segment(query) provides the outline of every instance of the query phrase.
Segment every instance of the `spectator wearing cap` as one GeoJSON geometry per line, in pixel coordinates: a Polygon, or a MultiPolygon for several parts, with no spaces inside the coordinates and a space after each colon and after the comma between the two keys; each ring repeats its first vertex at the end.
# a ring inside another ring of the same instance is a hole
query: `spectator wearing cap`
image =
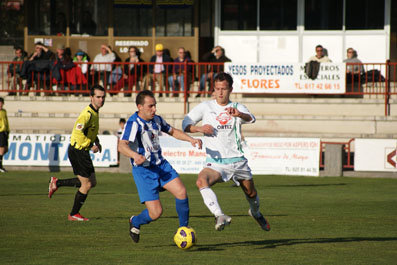
{"type": "Polygon", "coordinates": [[[94,79],[94,83],[98,84],[99,78],[103,82],[103,86],[106,87],[109,83],[109,79],[112,69],[112,64],[102,64],[105,63],[111,63],[115,61],[116,57],[115,53],[114,53],[110,47],[110,46],[105,45],[101,45],[101,52],[95,56],[93,62],[103,63],[101,64],[93,64],[91,70],[91,75],[92,75],[94,79]]]}
{"type": "MultiPolygon", "coordinates": [[[[164,80],[166,80],[166,74],[167,76],[172,73],[172,65],[170,64],[165,64],[163,63],[168,63],[172,62],[172,61],[171,57],[164,53],[163,45],[158,43],[155,47],[155,55],[152,56],[150,60],[151,63],[157,63],[155,64],[150,64],[149,67],[149,73],[145,78],[145,88],[147,89],[149,81],[150,83],[153,91],[155,88],[154,82],[157,81],[159,84],[159,90],[162,91],[165,84],[164,80]]],[[[162,96],[161,92],[159,96],[162,96]]]]}
{"type": "Polygon", "coordinates": [[[90,60],[88,60],[88,56],[85,52],[80,49],[76,52],[76,53],[73,59],[73,62],[79,67],[80,67],[82,74],[86,74],[88,69],[88,64],[86,63],[90,60]]]}
{"type": "Polygon", "coordinates": [[[83,51],[79,49],[76,53],[73,59],[73,63],[77,66],[76,67],[72,69],[70,76],[71,90],[86,90],[87,88],[87,81],[88,61],[88,55],[83,51]]]}

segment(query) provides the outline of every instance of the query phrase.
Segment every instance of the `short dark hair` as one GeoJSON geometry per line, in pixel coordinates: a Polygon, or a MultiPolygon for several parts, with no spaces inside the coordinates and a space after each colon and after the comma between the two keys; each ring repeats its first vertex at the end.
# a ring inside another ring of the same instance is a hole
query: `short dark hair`
{"type": "Polygon", "coordinates": [[[120,118],[119,123],[126,123],[126,119],[124,118],[120,118]]]}
{"type": "Polygon", "coordinates": [[[95,85],[91,88],[90,92],[90,96],[94,96],[95,94],[95,90],[99,90],[105,92],[104,86],[103,88],[101,85],[95,85]]]}
{"type": "Polygon", "coordinates": [[[217,74],[214,79],[214,83],[217,82],[221,82],[226,80],[229,86],[229,88],[232,88],[233,83],[233,79],[231,75],[227,73],[223,72],[221,72],[217,74]]]}
{"type": "Polygon", "coordinates": [[[4,98],[2,97],[0,97],[0,102],[3,103],[4,103],[4,98]]]}
{"type": "Polygon", "coordinates": [[[148,96],[154,98],[154,95],[152,91],[148,90],[144,90],[140,92],[139,92],[136,98],[136,103],[137,107],[140,103],[140,105],[144,105],[144,100],[146,96],[148,96]]]}
{"type": "Polygon", "coordinates": [[[323,46],[321,45],[317,45],[315,48],[315,49],[319,48],[323,49],[323,46]]]}

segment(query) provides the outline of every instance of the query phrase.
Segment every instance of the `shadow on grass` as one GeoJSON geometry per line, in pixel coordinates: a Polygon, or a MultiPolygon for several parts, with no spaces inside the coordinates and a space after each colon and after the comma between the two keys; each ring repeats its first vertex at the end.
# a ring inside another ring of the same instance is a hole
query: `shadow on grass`
{"type": "Polygon", "coordinates": [[[285,246],[289,246],[303,244],[312,244],[335,243],[358,242],[370,241],[368,242],[376,242],[397,241],[397,237],[338,237],[336,238],[319,238],[297,239],[290,239],[268,240],[253,241],[231,242],[226,242],[214,244],[200,245],[196,246],[192,251],[220,251],[227,247],[234,246],[239,247],[252,246],[256,246],[260,247],[264,249],[269,248],[275,248],[285,246]]]}
{"type": "MultiPolygon", "coordinates": [[[[43,196],[43,195],[47,196],[48,194],[48,192],[44,192],[46,193],[24,193],[0,194],[0,197],[5,197],[10,196],[8,197],[17,196],[43,196]]],[[[135,193],[121,193],[103,192],[91,192],[89,195],[90,197],[100,195],[100,196],[105,195],[130,195],[135,193]]],[[[57,193],[53,196],[66,196],[66,195],[70,196],[71,194],[75,194],[75,193],[77,189],[75,190],[70,189],[68,192],[57,193]]]]}
{"type": "Polygon", "coordinates": [[[275,185],[266,185],[266,187],[312,187],[335,186],[345,186],[348,184],[344,183],[325,183],[321,184],[293,184],[275,185]]]}

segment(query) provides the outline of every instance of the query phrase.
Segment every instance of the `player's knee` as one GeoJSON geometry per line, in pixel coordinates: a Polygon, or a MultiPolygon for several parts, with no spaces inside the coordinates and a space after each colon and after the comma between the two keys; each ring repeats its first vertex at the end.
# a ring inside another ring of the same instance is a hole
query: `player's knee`
{"type": "Polygon", "coordinates": [[[253,198],[257,196],[257,192],[256,189],[249,189],[245,191],[246,195],[250,198],[253,198]]]}
{"type": "Polygon", "coordinates": [[[185,187],[184,186],[179,189],[178,190],[178,191],[175,197],[179,199],[183,199],[187,198],[187,192],[185,187]]]}
{"type": "Polygon", "coordinates": [[[208,183],[207,185],[205,180],[206,179],[204,179],[199,176],[197,180],[196,179],[196,184],[197,188],[201,189],[202,188],[208,186],[208,183]]]}
{"type": "Polygon", "coordinates": [[[153,220],[157,220],[162,215],[162,211],[163,213],[162,207],[157,207],[159,208],[151,209],[149,211],[149,215],[152,219],[153,220]]]}

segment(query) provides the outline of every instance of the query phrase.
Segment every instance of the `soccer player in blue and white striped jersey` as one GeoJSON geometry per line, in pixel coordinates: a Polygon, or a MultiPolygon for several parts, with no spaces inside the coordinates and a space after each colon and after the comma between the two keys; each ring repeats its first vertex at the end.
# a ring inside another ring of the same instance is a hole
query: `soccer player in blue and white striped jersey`
{"type": "Polygon", "coordinates": [[[203,144],[200,139],[193,138],[180,130],[176,129],[171,126],[160,116],[156,115],[156,101],[152,92],[147,90],[143,90],[137,96],[136,103],[138,110],[127,121],[120,139],[119,146],[119,152],[130,158],[134,180],[137,188],[141,203],[145,203],[146,209],[136,216],[130,217],[130,236],[135,243],[139,242],[140,226],[151,222],[159,218],[162,213],[162,208],[159,196],[159,192],[165,189],[174,195],[176,203],[176,209],[178,214],[180,226],[188,226],[189,218],[189,206],[186,188],[180,179],[178,174],[162,155],[159,140],[159,135],[161,132],[166,133],[180,140],[187,141],[201,149],[203,144]]]}

